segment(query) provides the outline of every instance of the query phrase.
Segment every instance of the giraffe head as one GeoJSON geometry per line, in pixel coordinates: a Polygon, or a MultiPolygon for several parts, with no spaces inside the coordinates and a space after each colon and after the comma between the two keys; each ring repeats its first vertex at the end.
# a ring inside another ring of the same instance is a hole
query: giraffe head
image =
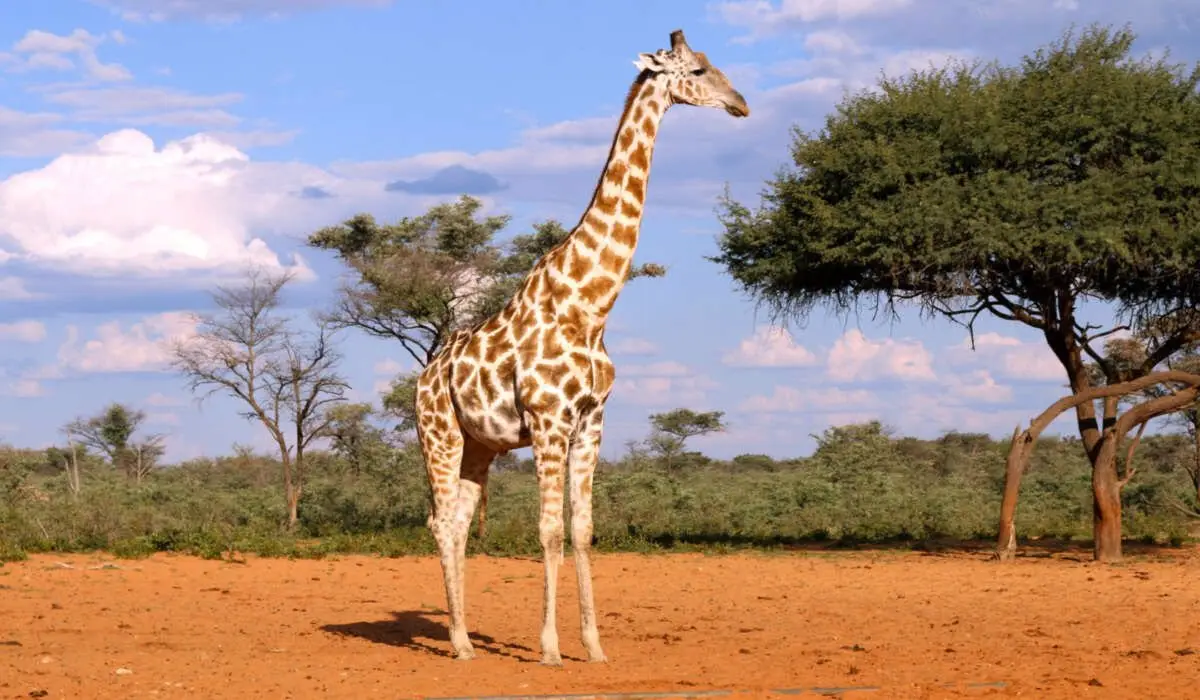
{"type": "Polygon", "coordinates": [[[742,94],[736,90],[725,75],[716,67],[711,64],[703,52],[693,52],[687,44],[682,30],[676,30],[670,34],[671,49],[641,54],[635,64],[639,68],[652,74],[664,81],[672,102],[697,106],[719,108],[736,117],[747,117],[750,110],[742,94]]]}

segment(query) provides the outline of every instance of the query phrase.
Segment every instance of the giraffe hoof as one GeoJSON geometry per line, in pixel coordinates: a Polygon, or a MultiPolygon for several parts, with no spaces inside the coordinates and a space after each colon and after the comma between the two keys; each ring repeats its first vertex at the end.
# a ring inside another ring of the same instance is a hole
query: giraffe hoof
{"type": "Polygon", "coordinates": [[[594,663],[599,664],[608,662],[608,659],[606,655],[602,653],[597,654],[589,656],[589,663],[594,663]]]}
{"type": "Polygon", "coordinates": [[[563,667],[563,661],[560,654],[544,654],[540,662],[541,665],[551,667],[563,667]]]}
{"type": "Polygon", "coordinates": [[[473,648],[466,648],[457,650],[455,657],[457,661],[467,661],[475,658],[476,654],[473,648]]]}

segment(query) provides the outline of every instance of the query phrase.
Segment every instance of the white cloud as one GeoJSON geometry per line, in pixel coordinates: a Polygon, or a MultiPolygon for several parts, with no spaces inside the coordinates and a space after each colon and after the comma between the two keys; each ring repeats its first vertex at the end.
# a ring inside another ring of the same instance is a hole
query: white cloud
{"type": "Polygon", "coordinates": [[[710,8],[717,18],[730,25],[748,29],[750,34],[742,37],[737,41],[748,42],[777,33],[823,20],[832,20],[843,22],[869,16],[884,16],[909,7],[914,0],[781,0],[778,4],[763,0],[734,0],[711,4],[710,8]]]}
{"type": "MultiPolygon", "coordinates": [[[[250,263],[270,268],[285,267],[262,239],[248,235],[253,226],[271,227],[281,219],[297,222],[312,215],[312,207],[287,194],[310,176],[322,176],[322,170],[302,166],[271,165],[254,167],[243,152],[209,137],[197,136],[168,143],[157,149],[150,138],[137,130],[122,130],[104,136],[89,149],[62,155],[41,168],[13,175],[0,183],[0,234],[16,242],[15,255],[32,263],[62,268],[84,275],[131,274],[166,277],[194,271],[220,272],[250,263]]],[[[312,274],[297,255],[292,266],[304,279],[312,274]]]]}
{"type": "Polygon", "coordinates": [[[24,320],[12,323],[0,323],[0,341],[11,341],[27,343],[35,343],[40,342],[46,338],[46,328],[42,322],[34,320],[24,320]]]}
{"type": "MultiPolygon", "coordinates": [[[[12,301],[19,300],[26,300],[34,298],[36,295],[29,291],[23,280],[18,278],[9,276],[10,277],[0,277],[0,300],[12,301]]],[[[0,250],[0,262],[2,262],[7,254],[0,250]]]]}
{"type": "Polygon", "coordinates": [[[17,378],[10,380],[6,380],[0,376],[0,395],[9,396],[20,398],[29,398],[38,397],[44,395],[44,389],[40,382],[34,379],[24,378],[17,378]]]}
{"type": "Polygon", "coordinates": [[[806,49],[816,52],[853,56],[864,54],[866,50],[852,35],[840,30],[824,30],[809,33],[805,38],[804,44],[806,49]]]}
{"type": "Polygon", "coordinates": [[[856,329],[851,329],[835,341],[828,355],[827,364],[828,377],[836,381],[869,381],[879,379],[897,379],[907,381],[917,381],[932,380],[936,378],[932,365],[932,355],[919,340],[897,340],[889,338],[879,341],[871,341],[856,329]]]}
{"type": "Polygon", "coordinates": [[[130,86],[89,88],[72,86],[44,89],[44,98],[48,102],[71,110],[71,118],[76,121],[89,122],[119,123],[123,126],[153,125],[216,128],[228,128],[239,124],[241,119],[221,108],[241,102],[244,96],[239,93],[198,94],[171,88],[144,86],[130,86]]]}
{"type": "Polygon", "coordinates": [[[168,370],[171,354],[171,343],[194,335],[196,327],[195,315],[185,312],[168,312],[147,317],[124,328],[119,321],[104,323],[96,328],[93,339],[81,340],[78,327],[71,325],[67,326],[67,339],[58,351],[59,367],[67,372],[81,373],[148,372],[168,370]]]}
{"type": "Polygon", "coordinates": [[[653,355],[658,353],[659,349],[657,345],[651,341],[645,339],[633,337],[628,337],[620,340],[612,345],[609,349],[610,353],[631,356],[640,356],[653,355]]]}
{"type": "Polygon", "coordinates": [[[984,366],[1004,378],[1035,382],[1066,382],[1065,371],[1052,352],[1044,343],[1026,342],[1014,337],[994,332],[986,332],[975,336],[975,349],[971,351],[970,336],[966,337],[959,343],[950,347],[946,353],[948,362],[957,366],[984,366]]]}
{"type": "Polygon", "coordinates": [[[739,406],[740,410],[752,413],[824,413],[843,412],[849,409],[871,407],[877,400],[876,396],[867,390],[846,390],[835,387],[816,387],[798,388],[787,386],[777,386],[770,395],[754,395],[744,400],[739,406]]]}
{"type": "Polygon", "coordinates": [[[708,391],[718,386],[711,378],[675,361],[666,361],[645,365],[617,366],[617,377],[611,398],[625,403],[647,406],[686,406],[693,407],[705,401],[708,391]]]}
{"type": "Polygon", "coordinates": [[[291,143],[300,133],[299,128],[289,130],[258,130],[236,131],[213,131],[203,132],[213,138],[242,150],[257,148],[282,146],[291,143]]]}
{"type": "Polygon", "coordinates": [[[83,132],[56,127],[64,120],[61,115],[41,112],[37,113],[20,112],[0,105],[0,157],[36,157],[58,153],[74,147],[87,140],[88,135],[83,132]]]}
{"type": "Polygon", "coordinates": [[[231,22],[239,20],[246,16],[261,16],[276,17],[301,12],[342,6],[371,8],[389,6],[394,0],[171,0],[167,2],[163,0],[89,0],[95,4],[109,8],[126,20],[137,22],[154,22],[193,19],[217,22],[231,22]]]}
{"type": "Polygon", "coordinates": [[[753,367],[803,367],[812,366],[818,363],[816,355],[804,347],[796,343],[788,330],[777,326],[766,326],[756,330],[752,336],[740,342],[737,348],[725,354],[721,361],[726,365],[753,367]]]}
{"type": "Polygon", "coordinates": [[[145,398],[143,401],[146,405],[158,407],[176,407],[185,405],[185,401],[181,398],[169,396],[159,392],[155,392],[145,398]]]}
{"type": "MultiPolygon", "coordinates": [[[[118,63],[102,63],[97,56],[96,48],[107,38],[103,35],[94,35],[84,29],[77,29],[68,35],[59,35],[40,30],[31,30],[12,47],[12,55],[18,60],[10,61],[9,71],[54,70],[68,70],[79,68],[91,79],[108,82],[130,80],[132,76],[128,69],[118,63]]],[[[109,36],[118,44],[124,43],[124,34],[116,33],[109,36]]]]}
{"type": "Polygon", "coordinates": [[[999,384],[987,370],[977,370],[964,375],[950,375],[943,379],[950,392],[954,396],[974,402],[991,403],[1007,403],[1013,399],[1013,392],[1011,387],[999,384]]]}

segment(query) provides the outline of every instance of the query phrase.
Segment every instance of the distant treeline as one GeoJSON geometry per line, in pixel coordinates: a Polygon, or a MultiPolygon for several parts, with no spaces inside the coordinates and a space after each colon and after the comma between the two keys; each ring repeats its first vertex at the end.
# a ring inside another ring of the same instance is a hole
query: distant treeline
{"type": "MultiPolygon", "coordinates": [[[[775,547],[805,542],[868,543],[987,539],[995,536],[1007,443],[983,435],[952,433],[934,441],[890,436],[877,422],[831,428],[821,435],[813,456],[781,461],[757,454],[716,461],[694,451],[665,457],[635,450],[622,459],[601,464],[595,487],[596,538],[599,549],[644,551],[659,548],[775,547]]],[[[429,498],[419,451],[412,445],[391,446],[376,442],[350,453],[316,452],[311,455],[296,529],[289,533],[278,460],[244,450],[233,456],[193,460],[132,476],[94,454],[82,457],[76,489],[61,451],[0,448],[0,557],[17,558],[28,552],[106,550],[126,557],[171,550],[218,558],[232,552],[312,556],[340,551],[402,555],[436,551],[425,527],[429,498]]],[[[1197,510],[1193,442],[1184,436],[1161,435],[1145,438],[1137,454],[1138,473],[1124,491],[1126,538],[1164,543],[1186,541],[1197,510]]],[[[1022,537],[1085,538],[1091,531],[1090,467],[1077,439],[1044,438],[1023,484],[1018,520],[1022,537]]],[[[499,459],[490,482],[486,535],[471,540],[472,550],[501,554],[538,554],[536,481],[529,461],[499,459]]]]}

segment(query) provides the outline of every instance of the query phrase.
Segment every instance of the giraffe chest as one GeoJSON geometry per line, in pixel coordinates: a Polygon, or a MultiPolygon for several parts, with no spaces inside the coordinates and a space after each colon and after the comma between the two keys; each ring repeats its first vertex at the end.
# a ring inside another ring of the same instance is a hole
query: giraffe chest
{"type": "Polygon", "coordinates": [[[604,402],[610,393],[614,377],[613,366],[604,348],[602,327],[575,327],[567,325],[554,329],[548,337],[543,338],[536,351],[532,348],[524,348],[517,366],[517,399],[522,406],[537,412],[559,412],[565,415],[578,415],[582,407],[604,402]]]}

